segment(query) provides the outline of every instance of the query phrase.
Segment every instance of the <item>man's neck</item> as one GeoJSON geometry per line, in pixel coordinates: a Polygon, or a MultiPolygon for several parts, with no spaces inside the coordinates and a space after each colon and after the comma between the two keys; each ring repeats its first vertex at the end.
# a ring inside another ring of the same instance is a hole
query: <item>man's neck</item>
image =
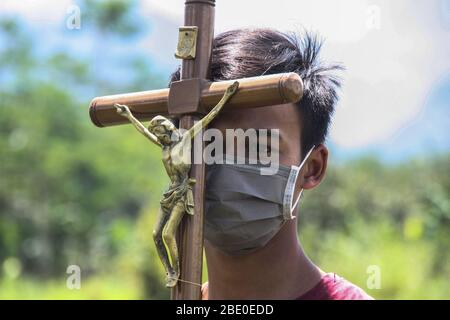
{"type": "Polygon", "coordinates": [[[323,273],[307,258],[298,242],[296,225],[296,219],[286,223],[273,239],[263,248],[251,254],[242,256],[229,256],[212,247],[207,242],[205,247],[208,270],[208,299],[294,299],[302,295],[314,287],[320,280],[323,273]]]}

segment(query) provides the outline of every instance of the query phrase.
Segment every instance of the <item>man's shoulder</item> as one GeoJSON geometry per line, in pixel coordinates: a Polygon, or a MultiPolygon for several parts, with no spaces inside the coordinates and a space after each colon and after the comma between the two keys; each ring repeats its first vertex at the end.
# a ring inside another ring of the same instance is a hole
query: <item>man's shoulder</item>
{"type": "Polygon", "coordinates": [[[357,286],[345,279],[333,273],[326,273],[321,279],[318,284],[302,296],[297,299],[300,300],[375,300],[363,290],[357,286]]]}

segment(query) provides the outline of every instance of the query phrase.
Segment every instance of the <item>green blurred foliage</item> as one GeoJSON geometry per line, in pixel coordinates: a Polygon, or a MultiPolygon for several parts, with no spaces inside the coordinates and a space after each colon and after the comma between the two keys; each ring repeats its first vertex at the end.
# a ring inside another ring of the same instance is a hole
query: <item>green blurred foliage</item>
{"type": "MultiPolygon", "coordinates": [[[[0,35],[4,40],[0,50],[0,219],[0,298],[55,298],[135,298],[139,297],[168,298],[168,292],[163,285],[164,273],[159,264],[151,239],[155,208],[143,210],[147,203],[157,204],[167,180],[159,156],[159,150],[137,135],[132,127],[119,127],[100,130],[93,126],[87,113],[88,97],[82,94],[77,84],[96,84],[95,74],[89,72],[89,62],[72,57],[68,52],[57,52],[43,59],[37,59],[34,52],[34,42],[17,20],[2,18],[0,22],[0,35]],[[83,289],[78,292],[67,289],[65,280],[67,267],[72,264],[80,265],[82,270],[83,289]]],[[[151,66],[139,57],[130,56],[129,63],[131,77],[126,90],[141,90],[145,87],[159,86],[166,81],[150,70],[151,66]],[[139,81],[153,81],[147,85],[139,81]]],[[[103,82],[106,90],[114,90],[116,84],[103,82]]]]}
{"type": "MultiPolygon", "coordinates": [[[[62,51],[39,61],[34,55],[32,40],[15,20],[2,19],[0,23],[0,34],[8,45],[0,48],[0,212],[0,299],[20,298],[25,299],[168,299],[170,293],[164,286],[164,272],[153,244],[152,232],[157,216],[159,198],[167,182],[160,159],[160,152],[129,127],[97,128],[91,124],[87,112],[88,98],[77,92],[77,84],[96,85],[98,78],[88,70],[91,61],[84,61],[62,51]],[[81,290],[69,290],[66,286],[66,269],[73,263],[82,268],[81,290]],[[36,81],[37,69],[45,70],[46,78],[36,81]],[[71,91],[62,85],[75,85],[71,91]]],[[[335,272],[356,283],[377,298],[450,298],[448,282],[450,271],[450,203],[449,156],[444,156],[389,166],[369,157],[330,167],[325,181],[316,190],[306,193],[301,206],[299,234],[308,254],[324,271],[335,272]],[[368,267],[372,264],[380,267],[382,279],[380,290],[367,290],[368,267]]],[[[124,1],[83,1],[90,8],[87,21],[100,32],[129,36],[138,31],[130,17],[132,5],[123,7],[124,1]]],[[[130,83],[124,84],[120,91],[139,90],[161,87],[165,82],[142,57],[129,57],[130,83]]],[[[102,91],[116,93],[116,85],[102,79],[102,91]]]]}
{"type": "Polygon", "coordinates": [[[450,295],[449,277],[450,273],[450,181],[447,173],[450,168],[450,161],[448,155],[418,160],[394,166],[386,166],[372,158],[360,159],[329,168],[326,179],[321,186],[304,196],[299,221],[299,230],[300,238],[312,260],[325,270],[336,273],[354,282],[378,299],[448,299],[450,295]],[[378,266],[381,272],[381,289],[367,289],[367,280],[370,274],[368,266],[378,266]]]}
{"type": "Polygon", "coordinates": [[[136,15],[133,15],[133,10],[136,8],[137,0],[79,0],[77,2],[83,14],[83,20],[92,25],[97,29],[97,31],[103,34],[110,34],[123,37],[132,36],[136,35],[140,30],[139,22],[136,19],[136,15]]]}

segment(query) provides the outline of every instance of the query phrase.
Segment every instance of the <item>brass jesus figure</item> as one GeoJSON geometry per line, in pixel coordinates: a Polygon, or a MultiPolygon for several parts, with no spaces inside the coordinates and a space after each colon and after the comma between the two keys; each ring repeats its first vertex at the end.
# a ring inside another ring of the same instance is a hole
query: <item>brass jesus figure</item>
{"type": "Polygon", "coordinates": [[[118,113],[128,119],[140,133],[162,149],[162,160],[166,171],[170,179],[170,185],[160,201],[161,210],[153,236],[158,253],[166,271],[167,277],[166,287],[174,287],[177,283],[180,273],[180,268],[177,243],[175,237],[176,231],[184,214],[193,214],[194,203],[192,189],[195,179],[189,179],[189,173],[191,166],[191,140],[209,124],[218,114],[223,107],[238,89],[239,84],[237,81],[228,87],[224,95],[217,105],[203,118],[183,134],[182,134],[170,120],[162,116],[156,116],[150,121],[148,129],[138,120],[132,114],[129,108],[125,105],[115,104],[118,113]],[[170,254],[171,264],[169,259],[170,254]]]}

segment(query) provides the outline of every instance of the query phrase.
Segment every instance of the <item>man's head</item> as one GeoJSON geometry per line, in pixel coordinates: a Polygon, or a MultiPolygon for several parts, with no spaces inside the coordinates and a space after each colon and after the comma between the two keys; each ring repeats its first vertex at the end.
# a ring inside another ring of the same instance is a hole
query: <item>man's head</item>
{"type": "MultiPolygon", "coordinates": [[[[331,119],[337,99],[337,90],[340,86],[339,78],[335,73],[343,68],[338,65],[324,65],[319,59],[319,52],[321,48],[321,43],[316,36],[307,33],[303,35],[287,34],[271,29],[237,29],[219,34],[214,40],[211,67],[211,81],[217,81],[228,80],[286,72],[294,72],[300,75],[304,84],[304,96],[297,106],[301,114],[301,148],[303,156],[314,145],[318,146],[325,141],[331,119]]],[[[179,70],[172,75],[171,81],[179,80],[179,70]]]]}
{"type": "MultiPolygon", "coordinates": [[[[270,153],[278,152],[280,164],[286,166],[299,165],[310,149],[315,146],[314,150],[310,155],[299,174],[292,199],[297,199],[301,189],[313,189],[323,180],[327,166],[328,152],[324,144],[337,98],[337,90],[340,86],[339,79],[334,72],[342,70],[339,65],[323,65],[318,56],[321,44],[317,37],[307,34],[300,36],[286,34],[269,29],[242,29],[225,32],[214,38],[210,78],[213,82],[280,73],[295,72],[301,76],[304,86],[304,94],[302,100],[295,104],[291,103],[252,109],[227,111],[226,107],[209,126],[220,130],[225,138],[225,149],[227,154],[230,146],[236,147],[236,142],[227,140],[226,129],[279,129],[278,151],[275,146],[268,146],[270,153]]],[[[297,246],[296,220],[290,220],[281,227],[286,232],[277,232],[265,247],[269,253],[289,244],[297,246]]],[[[225,257],[206,238],[207,255],[225,257]]],[[[242,208],[229,208],[226,200],[223,205],[234,212],[241,213],[242,208]]],[[[172,81],[177,81],[180,77],[179,70],[172,75],[172,81]]],[[[263,206],[255,209],[261,214],[269,214],[259,211],[269,209],[263,206]]],[[[229,239],[236,239],[232,233],[224,235],[229,239]]],[[[253,194],[253,189],[261,187],[259,185],[244,192],[253,194]]],[[[267,225],[262,221],[261,229],[266,232],[267,225]]],[[[266,185],[267,190],[277,186],[266,185]]],[[[266,250],[256,251],[263,255],[266,250]]],[[[248,235],[250,239],[256,235],[248,235]]]]}
{"type": "MultiPolygon", "coordinates": [[[[307,190],[319,184],[324,175],[327,164],[327,150],[324,144],[337,98],[337,90],[340,86],[339,78],[335,73],[343,68],[338,65],[325,65],[319,59],[321,44],[317,37],[307,33],[303,35],[287,34],[270,29],[237,29],[220,34],[214,39],[210,79],[214,81],[228,80],[272,74],[290,72],[294,72],[300,75],[304,84],[304,94],[302,100],[295,104],[286,104],[249,110],[235,110],[229,112],[225,109],[218,119],[212,122],[210,126],[222,130],[235,128],[250,129],[279,129],[280,133],[279,150],[271,150],[271,152],[279,152],[280,163],[286,165],[298,165],[306,154],[312,147],[316,146],[298,180],[298,184],[307,190]]],[[[171,81],[179,80],[180,74],[178,69],[171,77],[171,81]]]]}

